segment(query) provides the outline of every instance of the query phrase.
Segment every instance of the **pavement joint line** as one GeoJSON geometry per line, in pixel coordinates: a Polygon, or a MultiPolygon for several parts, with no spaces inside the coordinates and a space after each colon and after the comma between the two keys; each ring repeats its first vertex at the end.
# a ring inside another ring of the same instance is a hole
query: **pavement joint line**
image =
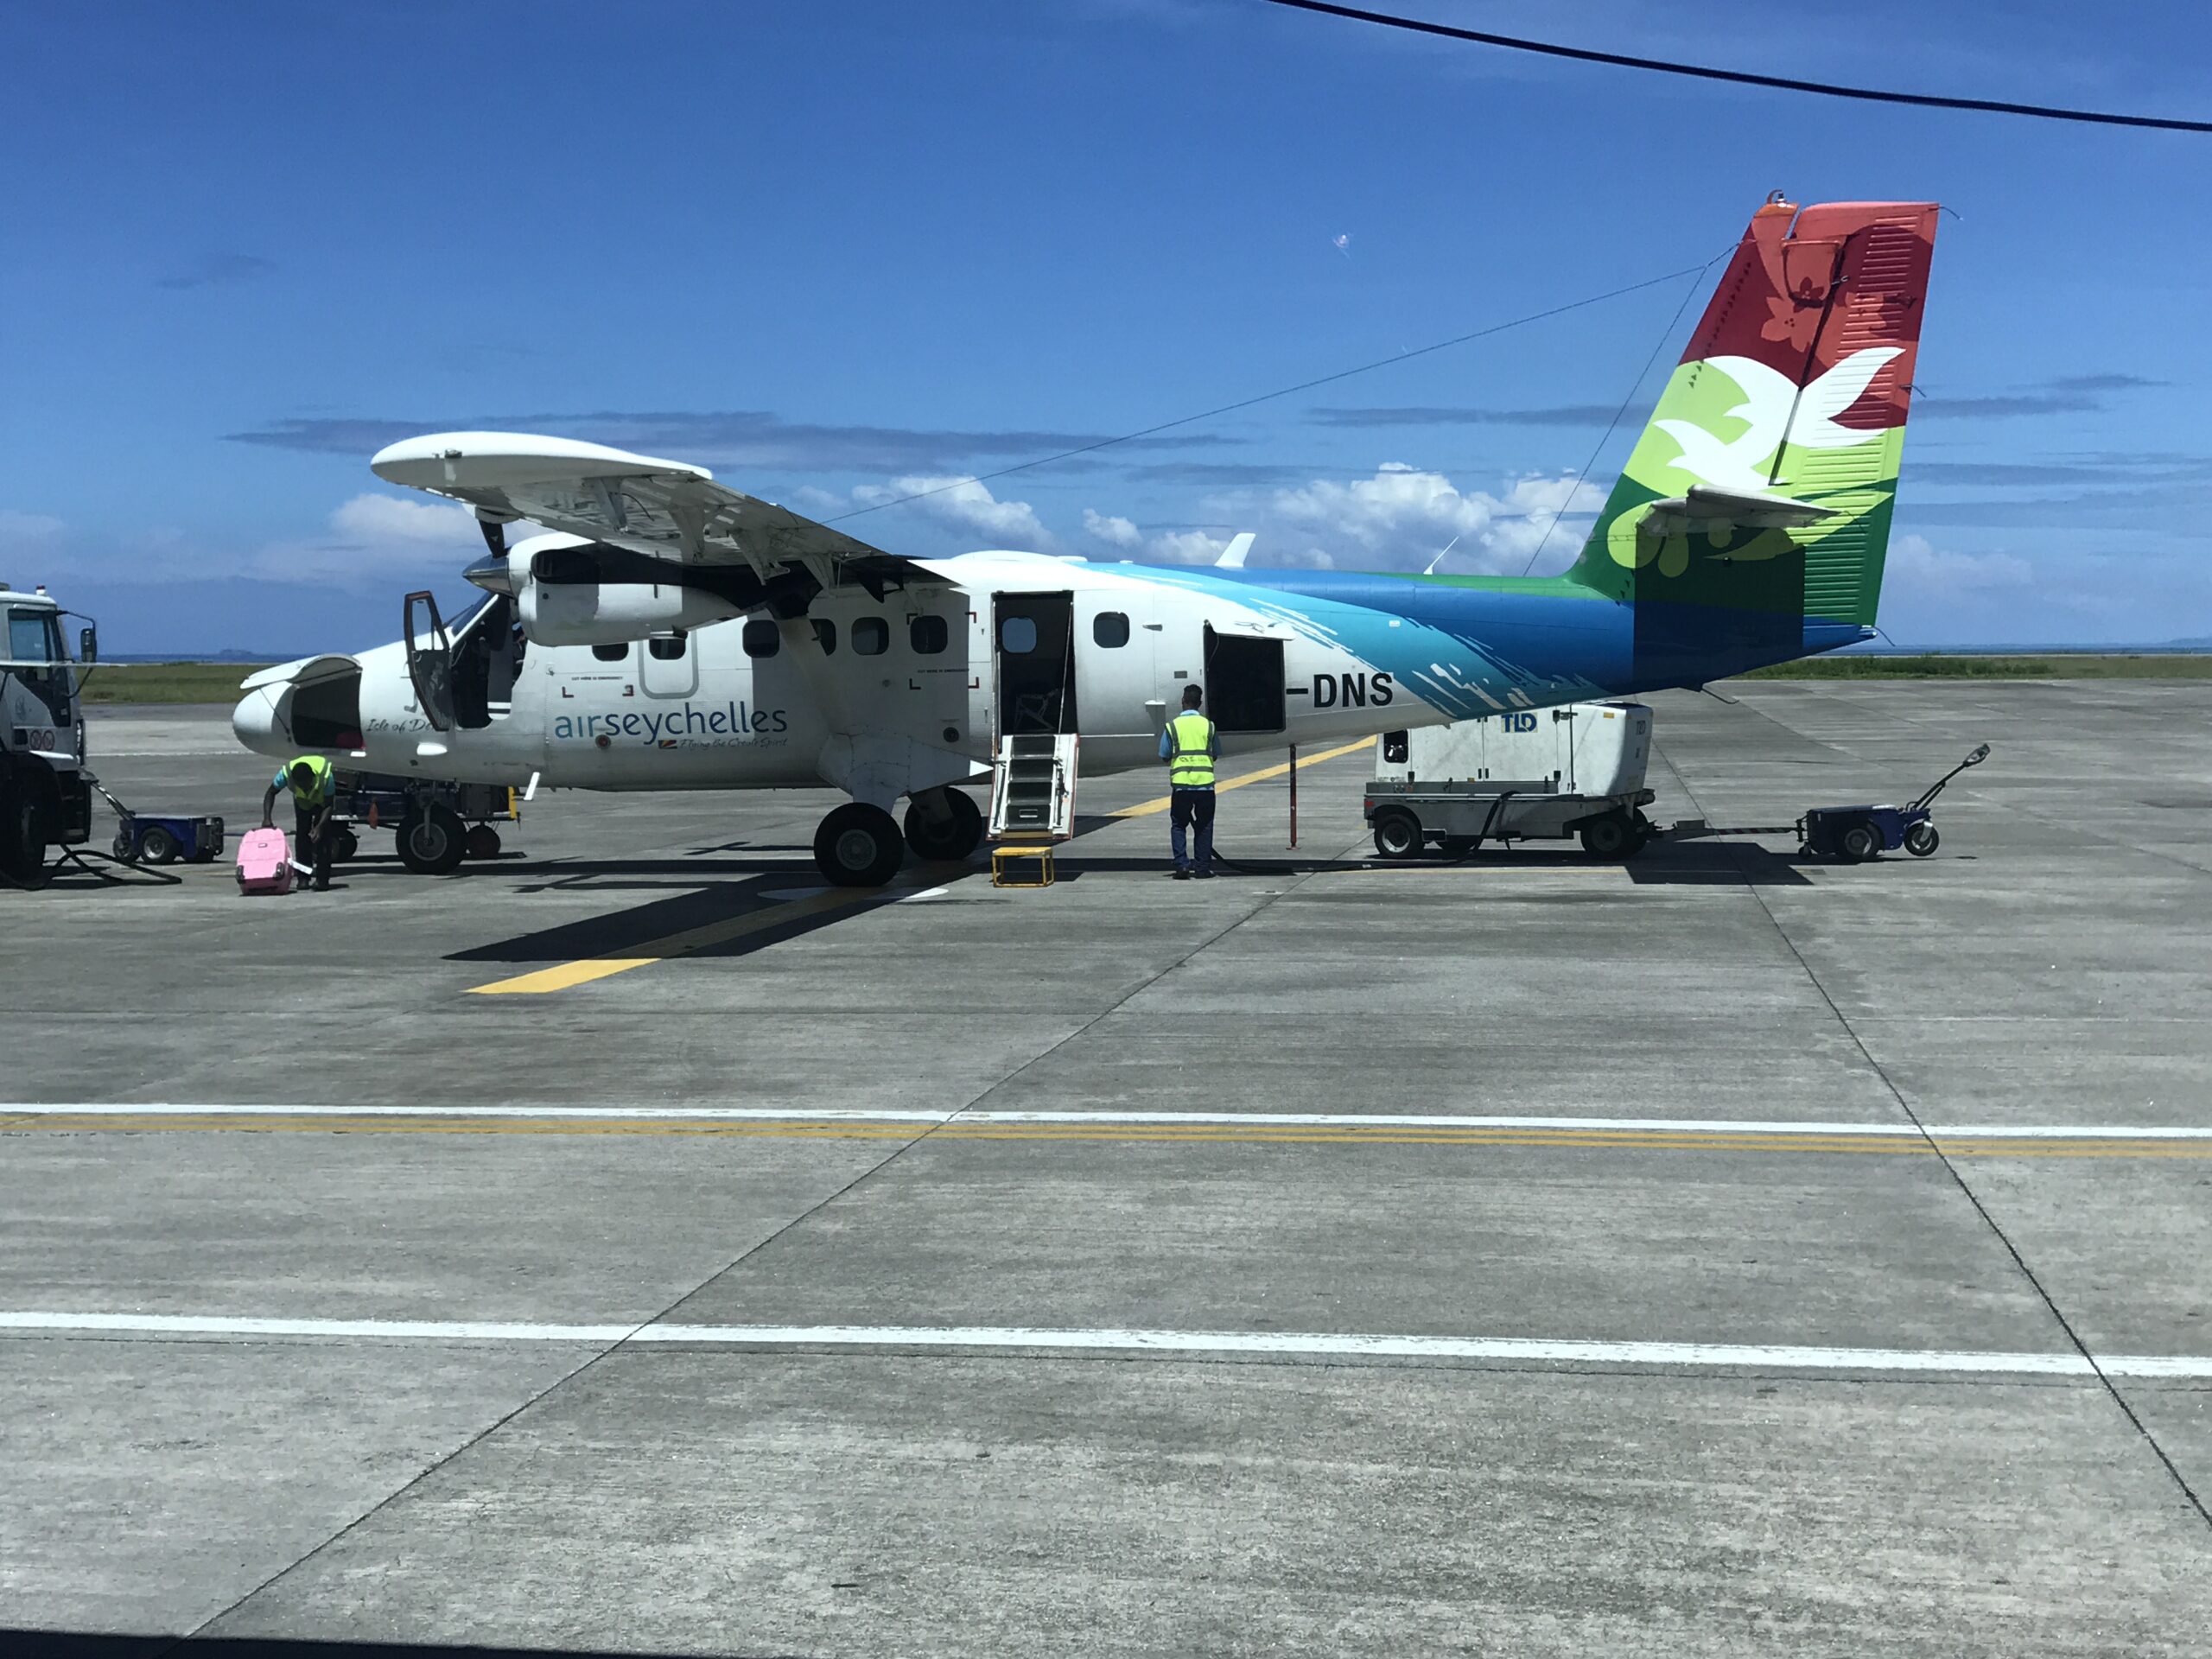
{"type": "MultiPolygon", "coordinates": [[[[1217,794],[1281,776],[1290,772],[1290,763],[1287,761],[1218,780],[1216,788],[1217,794]]],[[[1372,748],[1376,740],[1370,736],[1300,759],[1300,765],[1312,767],[1362,749],[1372,748]]],[[[1166,811],[1172,804],[1172,796],[1162,796],[1106,814],[1109,818],[1133,819],[1166,811]]]]}
{"type": "Polygon", "coordinates": [[[1776,933],[1840,1027],[1910,1122],[1921,1133],[1955,1187],[1993,1235],[2096,1379],[2108,1399],[2135,1431],[2206,1528],[2212,1529],[2212,1510],[2113,1381],[2114,1372],[2099,1362],[2046,1285],[2029,1264],[2018,1246],[2004,1229],[1844,1012],[1758,886],[1745,876],[1743,883],[1776,933]]]}
{"type": "Polygon", "coordinates": [[[1531,1361],[1624,1366],[1656,1365],[1705,1370],[1753,1367],[1777,1370],[1924,1374],[1961,1373],[2095,1377],[2101,1374],[2180,1380],[2212,1379],[2212,1356],[1959,1351],[1671,1341],[1429,1336],[1377,1333],[1187,1331],[1147,1328],[806,1325],[689,1325],[665,1321],[568,1324],[476,1320],[344,1319],[209,1315],[121,1314],[25,1310],[0,1312],[0,1332],[24,1336],[224,1337],[334,1340],[445,1341],[692,1348],[898,1348],[1037,1351],[1086,1354],[1531,1361]]]}
{"type": "Polygon", "coordinates": [[[787,1125],[844,1122],[1089,1125],[1497,1129],[1595,1133],[1624,1131],[1681,1135],[1770,1135],[1922,1140],[2090,1140],[2212,1141],[2212,1126],[1930,1124],[1927,1125],[1816,1120],[1760,1120],[1494,1115],[921,1109],[587,1106],[571,1105],[453,1105],[169,1103],[0,1103],[0,1117],[34,1121],[45,1116],[328,1116],[758,1122],[787,1125]]]}

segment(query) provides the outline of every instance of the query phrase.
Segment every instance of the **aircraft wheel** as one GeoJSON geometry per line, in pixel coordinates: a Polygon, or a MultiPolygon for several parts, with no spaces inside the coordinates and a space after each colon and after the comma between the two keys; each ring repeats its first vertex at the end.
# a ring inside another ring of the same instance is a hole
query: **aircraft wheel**
{"type": "Polygon", "coordinates": [[[1418,856],[1424,848],[1425,837],[1419,818],[1408,810],[1393,807],[1376,811],[1373,822],[1373,839],[1377,854],[1384,858],[1401,859],[1418,856]]]}
{"type": "Polygon", "coordinates": [[[464,842],[466,856],[472,861],[497,860],[502,849],[502,842],[498,831],[490,823],[481,823],[469,827],[464,842]]]}
{"type": "Polygon", "coordinates": [[[146,864],[162,865],[175,861],[181,850],[175,836],[164,827],[157,824],[147,827],[142,833],[140,843],[142,858],[146,864]]]}
{"type": "Polygon", "coordinates": [[[895,820],[883,809],[859,803],[848,803],[828,814],[817,830],[814,844],[816,861],[824,878],[834,885],[847,887],[879,887],[889,882],[903,863],[906,845],[895,820]]]}
{"type": "Polygon", "coordinates": [[[442,805],[433,804],[409,814],[403,821],[397,836],[398,855],[407,868],[415,874],[441,875],[451,873],[461,862],[466,852],[466,829],[457,814],[442,805]]]}
{"type": "Polygon", "coordinates": [[[967,792],[950,786],[925,793],[938,797],[950,809],[950,817],[932,820],[920,797],[909,804],[904,821],[906,842],[919,859],[934,861],[957,861],[966,859],[981,845],[985,830],[981,810],[967,792]]]}
{"type": "Polygon", "coordinates": [[[1883,839],[1874,823],[1862,818],[1847,824],[1840,834],[1837,843],[1840,854],[1844,861],[1855,863],[1872,860],[1882,850],[1883,839]]]}
{"type": "Polygon", "coordinates": [[[1582,825],[1579,837],[1586,854],[1593,858],[1607,861],[1622,861],[1632,855],[1637,848],[1637,838],[1630,823],[1624,815],[1610,813],[1582,825]]]}
{"type": "Polygon", "coordinates": [[[1904,837],[1905,849],[1915,857],[1929,857],[1936,851],[1940,844],[1940,836],[1935,825],[1930,822],[1922,821],[1908,829],[1904,837]]]}

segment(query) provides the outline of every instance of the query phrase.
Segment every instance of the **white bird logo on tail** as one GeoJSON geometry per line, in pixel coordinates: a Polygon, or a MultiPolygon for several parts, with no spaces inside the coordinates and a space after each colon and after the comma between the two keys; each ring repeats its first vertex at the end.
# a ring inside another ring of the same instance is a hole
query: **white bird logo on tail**
{"type": "Polygon", "coordinates": [[[1766,465],[1783,442],[1814,449],[1844,448],[1864,442],[1877,434],[1837,425],[1834,419],[1853,405],[1884,365],[1902,353],[1899,347],[1882,346],[1854,352],[1800,391],[1784,374],[1755,359],[1732,354],[1706,359],[1707,365],[1724,372],[1744,393],[1745,401],[1726,413],[1748,423],[1744,434],[1727,442],[1692,423],[1678,419],[1656,420],[1653,424],[1675,439],[1681,455],[1671,464],[1719,488],[1756,493],[1768,491],[1766,465]]]}

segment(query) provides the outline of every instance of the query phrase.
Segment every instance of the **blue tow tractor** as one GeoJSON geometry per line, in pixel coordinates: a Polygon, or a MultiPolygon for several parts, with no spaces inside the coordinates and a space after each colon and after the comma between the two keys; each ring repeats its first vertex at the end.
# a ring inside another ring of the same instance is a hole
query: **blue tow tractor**
{"type": "Polygon", "coordinates": [[[1856,805],[1810,808],[1796,825],[1805,854],[1850,862],[1866,861],[1886,851],[1904,850],[1920,858],[1934,854],[1941,839],[1932,818],[1932,803],[1955,777],[1986,760],[1991,749],[1984,743],[1907,805],[1856,805]]]}

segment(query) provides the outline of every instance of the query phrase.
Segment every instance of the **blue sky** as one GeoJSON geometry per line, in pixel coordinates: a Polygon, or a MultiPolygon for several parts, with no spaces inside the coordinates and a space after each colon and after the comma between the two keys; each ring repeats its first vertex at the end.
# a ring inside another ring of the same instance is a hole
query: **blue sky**
{"type": "MultiPolygon", "coordinates": [[[[342,8],[270,3],[10,8],[0,292],[10,322],[0,421],[0,578],[45,582],[100,618],[110,652],[357,648],[397,634],[400,593],[427,582],[452,595],[475,540],[458,515],[380,486],[365,463],[381,442],[422,429],[491,423],[560,431],[708,464],[734,484],[822,518],[1325,373],[1707,260],[1773,188],[1799,200],[1930,197],[1946,202],[1882,620],[1901,642],[2121,641],[2212,634],[2208,233],[2200,210],[2212,140],[1844,104],[1508,56],[1229,0],[575,5],[384,3],[342,8]]],[[[1201,558],[1237,528],[1260,532],[1252,563],[1418,567],[1457,534],[1446,570],[1560,569],[1580,541],[1572,518],[1536,547],[1584,467],[1685,293],[1681,281],[1131,446],[866,514],[846,527],[902,553],[1022,544],[1098,557],[1201,558]]],[[[1788,74],[2207,118],[2201,8],[2186,3],[1979,7],[1861,0],[1847,25],[1753,0],[1681,6],[1409,0],[1404,10],[1474,26],[1788,74]]],[[[1592,486],[1611,483],[1634,421],[1589,466],[1592,486]]]]}

